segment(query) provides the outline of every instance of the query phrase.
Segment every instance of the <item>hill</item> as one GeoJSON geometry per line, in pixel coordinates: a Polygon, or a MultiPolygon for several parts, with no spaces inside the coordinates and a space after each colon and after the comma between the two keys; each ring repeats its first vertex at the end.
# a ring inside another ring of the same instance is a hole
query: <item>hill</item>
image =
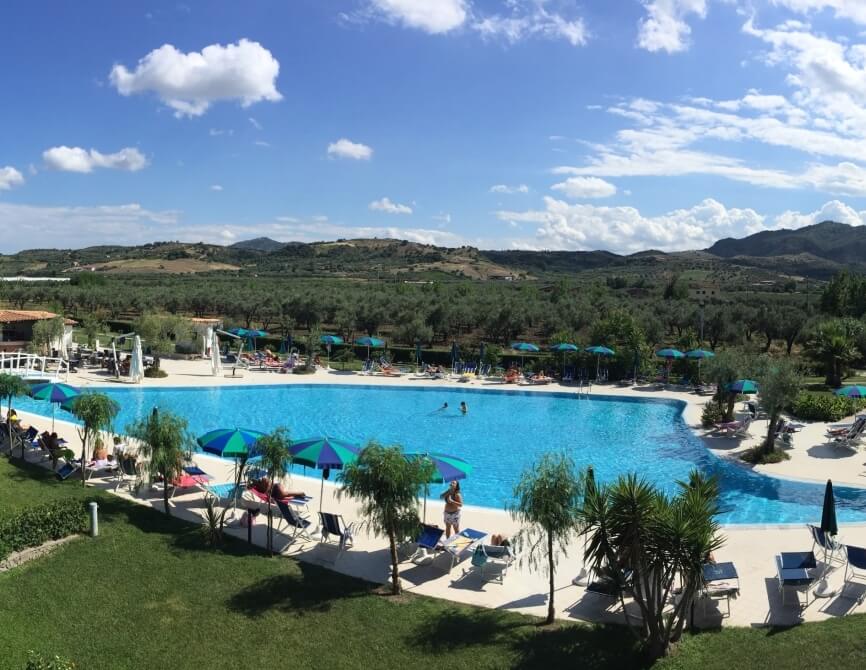
{"type": "Polygon", "coordinates": [[[259,237],[252,239],[237,242],[229,246],[230,248],[244,250],[257,251],[269,253],[281,249],[286,243],[277,241],[267,237],[259,237]]]}
{"type": "Polygon", "coordinates": [[[394,278],[409,280],[456,279],[547,279],[587,272],[600,276],[631,275],[634,281],[675,273],[685,274],[689,280],[701,280],[727,273],[741,274],[752,280],[792,275],[825,279],[844,268],[866,272],[866,228],[833,222],[825,222],[795,230],[764,231],[741,239],[725,238],[705,250],[670,253],[648,250],[625,256],[605,251],[480,250],[469,246],[450,248],[393,239],[346,239],[308,243],[296,242],[282,243],[266,237],[242,241],[228,246],[200,243],[156,242],[139,246],[97,246],[71,250],[34,249],[0,257],[0,275],[45,275],[72,273],[85,269],[114,274],[236,272],[240,271],[301,277],[394,278]]]}

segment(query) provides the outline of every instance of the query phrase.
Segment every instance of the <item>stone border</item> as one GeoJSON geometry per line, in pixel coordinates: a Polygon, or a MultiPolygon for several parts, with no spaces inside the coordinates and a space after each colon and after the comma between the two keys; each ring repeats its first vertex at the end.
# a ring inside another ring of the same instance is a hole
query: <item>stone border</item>
{"type": "Polygon", "coordinates": [[[51,540],[35,547],[29,547],[17,552],[14,552],[0,562],[0,573],[6,572],[38,558],[48,555],[63,545],[82,536],[78,534],[74,534],[57,540],[51,540]]]}

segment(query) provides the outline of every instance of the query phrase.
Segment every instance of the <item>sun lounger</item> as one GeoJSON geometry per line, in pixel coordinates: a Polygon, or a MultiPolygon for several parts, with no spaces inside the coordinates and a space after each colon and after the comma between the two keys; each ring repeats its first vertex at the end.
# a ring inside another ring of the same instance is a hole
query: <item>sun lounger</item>
{"type": "Polygon", "coordinates": [[[861,580],[860,584],[864,587],[856,598],[858,604],[862,604],[866,595],[866,549],[846,544],[845,548],[846,558],[844,580],[843,586],[839,595],[843,597],[849,585],[856,583],[856,580],[861,580]]]}
{"type": "Polygon", "coordinates": [[[80,469],[79,463],[71,462],[67,462],[58,470],[56,474],[60,480],[65,480],[80,469]]]}
{"type": "Polygon", "coordinates": [[[205,500],[209,499],[219,506],[226,507],[230,504],[236,508],[237,504],[237,500],[241,495],[243,491],[243,486],[239,486],[232,482],[213,484],[209,482],[199,482],[199,488],[203,491],[205,500]]]}
{"type": "Polygon", "coordinates": [[[474,550],[471,562],[472,568],[479,572],[482,579],[485,579],[486,573],[491,572],[495,573],[493,579],[503,583],[509,566],[514,562],[515,558],[510,546],[493,545],[479,544],[474,550]]]}
{"type": "Polygon", "coordinates": [[[341,515],[323,512],[319,512],[321,526],[321,542],[326,543],[330,542],[332,537],[336,539],[338,550],[340,552],[353,545],[354,539],[354,523],[346,525],[341,515]]]}
{"type": "Polygon", "coordinates": [[[750,437],[749,430],[752,420],[751,416],[746,416],[743,420],[728,422],[717,424],[717,431],[731,437],[746,438],[750,437]]]}
{"type": "MultiPolygon", "coordinates": [[[[793,588],[797,591],[805,591],[805,602],[801,605],[806,608],[809,603],[809,592],[812,586],[818,578],[817,563],[815,556],[811,550],[807,552],[782,552],[775,557],[779,590],[782,596],[782,604],[785,605],[785,587],[793,588]]],[[[800,606],[799,596],[797,600],[800,606]]]]}
{"type": "Polygon", "coordinates": [[[290,504],[285,500],[275,500],[276,505],[282,517],[282,521],[286,523],[288,527],[293,529],[291,537],[292,542],[299,535],[303,538],[312,541],[312,538],[308,530],[313,523],[312,520],[301,514],[296,507],[290,504]]]}
{"type": "Polygon", "coordinates": [[[855,430],[866,422],[866,415],[858,415],[853,423],[834,424],[828,427],[825,435],[829,438],[836,438],[845,436],[855,430]]]}
{"type": "Polygon", "coordinates": [[[283,499],[271,498],[270,501],[268,495],[250,486],[246,489],[246,493],[250,494],[255,501],[266,504],[270,503],[275,504],[280,502],[292,505],[296,507],[306,507],[309,502],[313,500],[312,496],[292,497],[283,499]]]}
{"type": "Polygon", "coordinates": [[[469,528],[467,528],[445,540],[442,544],[442,548],[448,554],[450,559],[448,571],[450,572],[457,563],[467,555],[472,553],[489,533],[469,528]]]}
{"type": "Polygon", "coordinates": [[[855,422],[849,431],[843,435],[831,438],[831,443],[835,448],[852,449],[856,450],[861,442],[866,426],[866,420],[859,422],[855,422]]]}
{"type": "Polygon", "coordinates": [[[703,585],[702,594],[705,599],[705,610],[706,608],[706,600],[715,600],[719,601],[724,598],[727,605],[727,616],[730,617],[730,600],[731,596],[740,594],[740,586],[738,574],[735,565],[731,562],[705,564],[702,569],[703,585]]]}
{"type": "Polygon", "coordinates": [[[87,464],[87,480],[89,481],[95,476],[99,477],[109,475],[114,475],[119,466],[117,462],[103,459],[101,460],[94,460],[87,464]]]}
{"type": "Polygon", "coordinates": [[[438,546],[444,534],[444,529],[437,526],[422,524],[420,533],[416,541],[416,547],[414,552],[409,556],[408,560],[414,563],[420,564],[432,559],[432,556],[438,546]]]}
{"type": "Polygon", "coordinates": [[[841,552],[842,546],[828,534],[823,531],[817,526],[807,523],[807,527],[813,540],[812,550],[814,554],[815,548],[820,548],[824,553],[824,562],[828,564],[835,562],[844,565],[845,559],[841,552]]]}

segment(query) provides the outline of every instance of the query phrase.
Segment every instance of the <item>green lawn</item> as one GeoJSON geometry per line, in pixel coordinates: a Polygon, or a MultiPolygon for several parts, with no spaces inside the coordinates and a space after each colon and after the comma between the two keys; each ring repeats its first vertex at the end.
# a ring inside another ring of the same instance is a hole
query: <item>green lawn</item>
{"type": "MultiPolygon", "coordinates": [[[[195,528],[111,496],[82,490],[79,482],[61,483],[35,468],[20,469],[0,457],[0,511],[63,495],[98,499],[101,511],[101,537],[76,539],[49,556],[0,576],[0,668],[22,668],[28,649],[70,657],[83,669],[164,667],[179,668],[406,668],[444,666],[450,668],[645,668],[626,629],[565,624],[552,630],[539,629],[534,619],[498,611],[482,610],[413,595],[397,600],[376,595],[369,584],[295,561],[261,557],[237,542],[220,551],[204,550],[195,528]]],[[[738,629],[689,637],[675,656],[656,665],[660,668],[805,668],[862,667],[866,660],[863,616],[783,631],[738,629]]]]}

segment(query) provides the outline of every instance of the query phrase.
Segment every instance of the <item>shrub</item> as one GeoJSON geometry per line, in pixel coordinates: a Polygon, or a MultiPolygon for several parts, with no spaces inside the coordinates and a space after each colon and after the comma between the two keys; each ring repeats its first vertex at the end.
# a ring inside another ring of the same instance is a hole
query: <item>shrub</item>
{"type": "Polygon", "coordinates": [[[791,413],[798,419],[814,421],[836,421],[853,414],[863,406],[863,402],[839,396],[806,392],[800,392],[791,407],[791,413]]]}
{"type": "Polygon", "coordinates": [[[28,656],[28,660],[24,670],[75,670],[77,666],[71,661],[60,657],[56,655],[50,658],[36,652],[30,651],[28,656]]]}
{"type": "Polygon", "coordinates": [[[710,428],[723,421],[723,410],[716,401],[710,401],[705,404],[702,413],[701,421],[704,428],[710,428]]]}
{"type": "Polygon", "coordinates": [[[65,499],[34,506],[0,518],[0,545],[5,545],[7,552],[19,551],[28,547],[38,546],[50,540],[55,540],[86,531],[88,522],[84,505],[79,499],[65,499]]]}
{"type": "Polygon", "coordinates": [[[201,350],[201,346],[200,342],[190,341],[179,341],[175,343],[174,349],[176,354],[185,355],[189,355],[200,354],[201,350]]]}
{"type": "Polygon", "coordinates": [[[149,367],[144,370],[144,376],[147,378],[164,378],[168,376],[166,372],[160,368],[153,367],[149,367]]]}
{"type": "Polygon", "coordinates": [[[754,465],[765,464],[771,464],[776,463],[790,459],[789,453],[778,450],[767,452],[760,447],[746,450],[741,456],[741,460],[754,465]]]}

